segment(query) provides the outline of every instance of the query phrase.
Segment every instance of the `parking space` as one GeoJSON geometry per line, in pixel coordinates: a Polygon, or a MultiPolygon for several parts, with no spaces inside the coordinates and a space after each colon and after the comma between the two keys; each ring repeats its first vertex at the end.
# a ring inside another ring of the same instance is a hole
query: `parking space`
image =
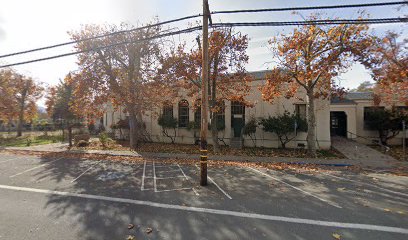
{"type": "Polygon", "coordinates": [[[64,196],[75,196],[81,198],[142,205],[167,209],[174,209],[242,218],[256,219],[256,221],[282,221],[309,225],[332,226],[365,230],[372,228],[376,231],[389,232],[386,227],[391,226],[397,239],[404,234],[408,234],[407,223],[408,206],[407,189],[408,178],[381,174],[355,174],[336,171],[325,171],[317,172],[288,170],[278,171],[254,167],[224,166],[210,167],[208,171],[208,187],[199,186],[199,169],[197,165],[172,163],[165,163],[159,160],[149,160],[134,162],[120,162],[83,159],[71,159],[60,157],[44,158],[33,156],[11,155],[0,154],[0,190],[11,189],[30,192],[51,193],[64,196]],[[348,225],[342,223],[358,223],[363,225],[348,225]]]}

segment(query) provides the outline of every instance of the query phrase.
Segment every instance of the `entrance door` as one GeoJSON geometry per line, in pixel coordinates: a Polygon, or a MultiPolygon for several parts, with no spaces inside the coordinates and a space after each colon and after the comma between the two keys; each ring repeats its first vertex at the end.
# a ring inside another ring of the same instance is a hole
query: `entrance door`
{"type": "Polygon", "coordinates": [[[331,132],[331,136],[340,136],[347,137],[347,114],[346,116],[345,112],[341,112],[335,111],[337,112],[330,112],[330,118],[331,132]]]}
{"type": "Polygon", "coordinates": [[[232,120],[232,124],[234,135],[234,137],[240,137],[241,135],[242,128],[244,127],[244,119],[241,115],[240,117],[233,117],[232,120]]]}

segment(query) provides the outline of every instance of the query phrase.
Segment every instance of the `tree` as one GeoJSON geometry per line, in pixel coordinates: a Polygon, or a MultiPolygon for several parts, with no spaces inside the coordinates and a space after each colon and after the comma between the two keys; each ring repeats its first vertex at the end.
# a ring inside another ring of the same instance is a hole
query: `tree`
{"type": "Polygon", "coordinates": [[[48,93],[46,97],[46,108],[48,115],[52,118],[54,122],[60,122],[63,130],[66,126],[68,129],[69,146],[72,147],[72,127],[80,122],[80,118],[75,115],[74,111],[70,108],[74,100],[72,81],[72,74],[67,74],[63,81],[60,81],[58,85],[48,89],[48,93]]]}
{"type": "Polygon", "coordinates": [[[360,84],[357,88],[350,90],[350,92],[373,92],[375,84],[369,81],[365,81],[361,83],[360,84]]]}
{"type": "MultiPolygon", "coordinates": [[[[343,24],[335,26],[317,25],[303,26],[299,29],[295,28],[291,34],[283,34],[278,38],[274,38],[269,41],[273,55],[276,57],[277,64],[270,74],[266,75],[267,81],[261,88],[263,99],[267,101],[272,102],[280,97],[284,97],[289,98],[293,97],[302,90],[306,93],[308,102],[307,111],[308,128],[307,141],[308,149],[311,154],[316,156],[316,136],[315,99],[324,99],[330,96],[331,83],[333,78],[347,69],[353,61],[354,47],[367,44],[367,26],[363,25],[350,25],[343,24]]],[[[316,20],[318,15],[310,16],[310,20],[316,20]]]]}
{"type": "Polygon", "coordinates": [[[161,127],[162,128],[162,132],[166,137],[170,138],[171,142],[172,143],[174,144],[175,143],[176,133],[177,123],[178,125],[177,119],[171,116],[161,115],[158,119],[158,123],[161,127]],[[171,135],[168,131],[168,129],[173,129],[174,133],[174,135],[171,135]]]}
{"type": "Polygon", "coordinates": [[[408,117],[407,113],[402,112],[395,109],[390,110],[382,108],[377,108],[373,110],[368,112],[367,113],[365,123],[369,129],[378,131],[378,133],[381,144],[386,145],[388,140],[397,136],[402,129],[402,122],[404,119],[407,123],[408,117]]]}
{"type": "Polygon", "coordinates": [[[134,149],[147,138],[145,134],[145,125],[142,120],[142,114],[160,106],[169,94],[173,91],[170,85],[156,77],[160,55],[164,52],[162,40],[153,38],[162,33],[160,26],[149,27],[136,31],[125,31],[134,27],[124,24],[119,26],[109,26],[87,25],[78,32],[71,32],[72,39],[78,41],[76,49],[84,52],[78,55],[79,73],[73,77],[73,83],[75,100],[72,106],[77,114],[99,117],[102,115],[104,107],[108,102],[112,102],[115,107],[124,106],[129,115],[130,135],[130,147],[134,149]],[[89,40],[83,40],[97,35],[107,35],[104,37],[89,40]],[[121,30],[122,34],[110,34],[121,30]],[[103,47],[109,45],[111,47],[103,47]]]}
{"type": "MultiPolygon", "coordinates": [[[[250,105],[245,98],[250,92],[250,85],[251,77],[247,73],[245,67],[248,61],[247,49],[248,45],[248,39],[247,35],[243,35],[239,32],[235,33],[230,29],[218,29],[211,32],[209,38],[209,98],[210,112],[212,139],[215,153],[219,151],[218,132],[219,127],[216,125],[220,123],[216,120],[219,112],[223,111],[224,101],[238,101],[250,105]]],[[[200,48],[195,48],[187,51],[185,44],[182,44],[163,60],[163,68],[161,72],[166,78],[176,79],[179,84],[178,86],[186,91],[187,96],[196,99],[201,99],[201,90],[202,52],[200,48]]]]}
{"type": "Polygon", "coordinates": [[[9,69],[1,69],[0,72],[0,119],[5,122],[9,124],[10,124],[12,120],[17,118],[17,113],[14,108],[15,107],[14,96],[15,91],[12,83],[15,76],[15,72],[13,70],[9,69]]]}
{"type": "Polygon", "coordinates": [[[375,92],[383,101],[394,105],[396,101],[398,102],[402,102],[408,105],[408,46],[407,48],[408,39],[406,38],[399,41],[400,35],[393,32],[389,32],[383,37],[373,37],[372,43],[361,52],[360,60],[371,72],[372,77],[376,81],[377,85],[374,90],[375,92]]]}
{"type": "Polygon", "coordinates": [[[14,73],[10,84],[12,95],[8,111],[11,111],[7,114],[11,117],[17,116],[18,123],[17,124],[17,137],[22,136],[22,130],[24,122],[32,120],[35,116],[37,112],[36,101],[42,97],[44,88],[42,87],[40,83],[35,82],[31,77],[27,77],[18,73],[14,73]]]}
{"type": "Polygon", "coordinates": [[[264,131],[274,133],[276,134],[281,144],[282,148],[286,149],[286,144],[293,140],[297,136],[291,134],[295,132],[295,126],[297,131],[307,131],[307,125],[306,121],[299,117],[294,114],[290,114],[289,112],[285,111],[283,115],[280,115],[272,117],[265,118],[260,121],[260,125],[262,125],[264,131]]]}

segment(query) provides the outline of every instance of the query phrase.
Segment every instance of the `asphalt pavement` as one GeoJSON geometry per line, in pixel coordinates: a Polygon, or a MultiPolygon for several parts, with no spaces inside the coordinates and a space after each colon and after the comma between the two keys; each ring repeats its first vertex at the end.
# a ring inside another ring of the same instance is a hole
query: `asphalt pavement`
{"type": "Polygon", "coordinates": [[[130,236],[136,239],[333,239],[338,236],[342,239],[408,239],[408,177],[376,173],[365,174],[342,171],[315,171],[287,169],[280,171],[244,166],[221,166],[208,168],[209,184],[206,188],[199,186],[199,172],[197,166],[189,164],[165,163],[157,159],[134,162],[124,162],[25,155],[0,154],[0,240],[7,239],[126,239],[130,236]]]}

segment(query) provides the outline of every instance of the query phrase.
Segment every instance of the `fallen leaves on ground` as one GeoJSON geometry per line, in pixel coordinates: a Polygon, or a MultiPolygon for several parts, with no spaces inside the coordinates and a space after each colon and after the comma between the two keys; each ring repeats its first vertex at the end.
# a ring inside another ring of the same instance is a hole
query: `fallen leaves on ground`
{"type": "Polygon", "coordinates": [[[147,228],[146,231],[147,234],[149,234],[154,230],[151,228],[147,228]]]}
{"type": "MultiPolygon", "coordinates": [[[[212,147],[210,144],[208,147],[209,152],[213,155],[223,155],[246,156],[269,157],[283,157],[304,158],[311,157],[306,149],[288,149],[266,148],[261,147],[257,148],[249,148],[237,149],[226,146],[220,146],[220,149],[218,153],[213,153],[212,147]]],[[[168,153],[199,154],[199,146],[191,144],[175,144],[165,143],[149,142],[141,145],[136,151],[141,152],[168,153]]],[[[99,141],[91,141],[89,145],[84,148],[74,147],[71,149],[82,150],[117,150],[124,151],[129,150],[129,142],[117,140],[112,143],[105,149],[99,141]]],[[[328,150],[320,150],[317,152],[318,158],[331,159],[346,158],[341,153],[333,149],[328,150]]]]}
{"type": "Polygon", "coordinates": [[[130,235],[125,239],[128,240],[136,240],[135,236],[131,235],[130,235]]]}
{"type": "Polygon", "coordinates": [[[338,233],[333,233],[332,235],[334,239],[339,240],[341,239],[341,235],[337,234],[338,233]]]}
{"type": "Polygon", "coordinates": [[[134,224],[128,224],[128,229],[133,229],[134,228],[134,224]]]}

